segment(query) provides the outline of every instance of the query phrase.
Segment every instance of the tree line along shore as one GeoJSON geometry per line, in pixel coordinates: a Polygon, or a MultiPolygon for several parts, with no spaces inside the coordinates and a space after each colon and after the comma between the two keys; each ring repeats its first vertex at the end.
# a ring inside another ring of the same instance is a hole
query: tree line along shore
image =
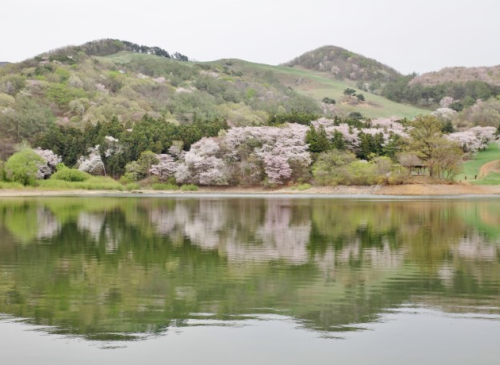
{"type": "Polygon", "coordinates": [[[16,152],[0,165],[0,187],[15,189],[25,186],[44,189],[125,190],[169,190],[194,191],[202,187],[232,187],[266,189],[287,188],[302,191],[317,187],[398,185],[416,183],[451,183],[460,171],[464,161],[473,159],[475,155],[497,139],[498,129],[490,126],[477,126],[457,132],[450,124],[437,115],[420,116],[412,120],[392,118],[364,119],[358,116],[328,119],[309,114],[292,113],[288,115],[274,116],[263,126],[235,127],[222,120],[197,120],[191,124],[177,125],[147,116],[139,122],[129,126],[121,124],[116,117],[105,123],[89,124],[83,129],[54,126],[37,136],[32,145],[21,144],[16,152]]]}

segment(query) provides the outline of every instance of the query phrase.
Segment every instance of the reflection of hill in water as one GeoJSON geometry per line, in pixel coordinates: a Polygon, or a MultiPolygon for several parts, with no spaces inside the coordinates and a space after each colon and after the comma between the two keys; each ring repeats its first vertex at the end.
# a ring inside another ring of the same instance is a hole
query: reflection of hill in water
{"type": "Polygon", "coordinates": [[[172,326],[185,326],[198,316],[192,313],[209,313],[208,318],[220,320],[242,318],[255,313],[282,313],[292,316],[306,327],[323,331],[347,331],[354,325],[376,320],[379,314],[403,303],[422,303],[455,312],[468,311],[498,311],[500,269],[497,238],[476,228],[484,215],[490,218],[495,203],[468,201],[396,201],[372,202],[368,201],[285,199],[54,199],[7,200],[0,203],[0,276],[0,312],[29,319],[33,323],[56,325],[59,332],[84,335],[90,338],[122,339],[137,333],[160,333],[172,326]]]}

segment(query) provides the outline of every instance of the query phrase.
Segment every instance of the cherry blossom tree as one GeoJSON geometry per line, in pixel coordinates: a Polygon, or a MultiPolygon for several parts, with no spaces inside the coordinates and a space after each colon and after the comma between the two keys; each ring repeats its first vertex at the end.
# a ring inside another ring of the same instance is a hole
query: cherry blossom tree
{"type": "Polygon", "coordinates": [[[190,150],[185,154],[184,159],[179,165],[176,170],[175,175],[177,182],[182,183],[192,183],[202,185],[228,185],[228,169],[222,157],[222,153],[219,142],[216,138],[204,138],[192,145],[190,150]]]}
{"type": "Polygon", "coordinates": [[[36,166],[38,166],[37,178],[41,179],[45,179],[51,176],[56,170],[56,165],[62,162],[62,158],[54,153],[52,150],[44,150],[40,148],[35,148],[37,149],[32,150],[41,157],[46,163],[40,163],[36,166]]]}
{"type": "MultiPolygon", "coordinates": [[[[223,140],[224,148],[226,152],[225,157],[229,165],[245,166],[245,169],[235,169],[239,174],[243,170],[255,177],[263,174],[271,185],[281,185],[293,178],[300,178],[307,171],[312,160],[305,139],[308,127],[294,123],[281,127],[236,127],[229,130],[223,140]]],[[[240,182],[249,176],[244,174],[236,177],[234,179],[240,182]]]]}
{"type": "Polygon", "coordinates": [[[78,161],[78,169],[93,175],[106,175],[105,167],[99,152],[99,145],[89,148],[88,152],[89,152],[88,156],[81,156],[78,161]]]}
{"type": "Polygon", "coordinates": [[[449,121],[451,121],[453,117],[457,112],[454,110],[450,108],[440,108],[438,109],[431,114],[436,117],[440,120],[444,122],[449,121]]]}
{"type": "Polygon", "coordinates": [[[462,148],[464,152],[471,152],[473,153],[486,148],[488,144],[496,139],[495,133],[497,128],[491,127],[485,127],[477,126],[467,130],[459,132],[452,133],[446,136],[449,140],[457,142],[462,148]]]}
{"type": "Polygon", "coordinates": [[[449,96],[446,96],[441,99],[440,104],[441,108],[449,108],[452,103],[453,105],[454,100],[453,98],[449,96]]]}
{"type": "Polygon", "coordinates": [[[278,156],[269,154],[264,157],[265,172],[269,179],[269,183],[274,184],[281,184],[286,181],[291,177],[292,170],[286,156],[278,156]]]}
{"type": "Polygon", "coordinates": [[[149,171],[151,175],[156,176],[161,180],[159,181],[165,181],[171,177],[174,177],[177,170],[177,163],[171,155],[167,154],[159,154],[155,157],[159,160],[158,164],[152,165],[149,171]]]}
{"type": "Polygon", "coordinates": [[[375,136],[381,134],[383,137],[383,145],[386,145],[392,136],[396,135],[404,138],[408,138],[408,128],[402,125],[395,116],[390,118],[385,118],[375,119],[366,123],[367,127],[362,128],[358,128],[351,126],[346,123],[341,123],[335,126],[335,121],[330,119],[322,118],[312,122],[312,124],[318,131],[320,127],[324,128],[329,138],[333,139],[335,133],[340,133],[345,141],[347,149],[356,153],[360,149],[361,141],[360,134],[375,136]]]}

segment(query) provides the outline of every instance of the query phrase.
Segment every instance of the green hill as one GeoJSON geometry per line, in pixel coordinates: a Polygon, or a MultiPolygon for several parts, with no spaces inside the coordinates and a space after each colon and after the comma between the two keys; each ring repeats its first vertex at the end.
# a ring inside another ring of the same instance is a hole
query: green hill
{"type": "Polygon", "coordinates": [[[24,140],[30,141],[52,124],[82,127],[86,124],[109,120],[115,115],[122,123],[129,124],[138,121],[146,114],[156,118],[162,117],[173,123],[189,123],[197,120],[221,118],[229,121],[233,125],[257,125],[266,123],[270,115],[287,113],[295,111],[327,116],[348,114],[355,111],[368,118],[390,116],[411,117],[428,111],[392,102],[374,94],[365,94],[365,102],[360,102],[353,98],[344,97],[343,90],[353,86],[353,81],[333,80],[331,76],[323,72],[284,66],[271,66],[236,60],[222,60],[204,63],[188,61],[188,57],[178,53],[172,54],[158,47],[147,47],[124,41],[109,39],[64,48],[46,53],[20,63],[8,64],[0,68],[0,159],[10,154],[14,144],[24,140]],[[336,100],[336,105],[320,103],[324,96],[336,100]]]}
{"type": "MultiPolygon", "coordinates": [[[[376,94],[368,93],[360,89],[357,89],[352,82],[341,80],[336,80],[326,76],[323,72],[285,66],[273,66],[253,63],[237,60],[230,60],[232,69],[247,73],[252,73],[256,75],[269,74],[273,74],[280,82],[302,94],[309,96],[319,103],[326,97],[331,98],[337,101],[335,108],[340,115],[346,115],[352,112],[361,112],[363,116],[370,118],[386,117],[393,116],[405,117],[410,119],[420,114],[428,114],[429,110],[394,102],[376,94]],[[357,93],[363,93],[366,99],[366,102],[359,102],[353,98],[346,98],[343,91],[348,88],[354,88],[357,93]]],[[[218,61],[211,64],[218,64],[222,62],[218,61]]]]}

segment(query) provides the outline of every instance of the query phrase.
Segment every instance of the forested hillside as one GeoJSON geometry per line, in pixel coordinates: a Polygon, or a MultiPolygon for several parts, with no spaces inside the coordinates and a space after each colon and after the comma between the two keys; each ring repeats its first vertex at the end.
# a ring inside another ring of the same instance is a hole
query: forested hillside
{"type": "Polygon", "coordinates": [[[331,116],[346,116],[354,111],[368,117],[398,116],[412,117],[425,111],[390,102],[375,95],[368,97],[362,102],[352,98],[342,100],[343,92],[350,85],[305,71],[295,71],[291,68],[261,65],[235,60],[224,60],[206,63],[188,62],[188,57],[178,53],[171,54],[167,51],[158,47],[147,47],[124,41],[112,40],[88,42],[80,46],[71,46],[49,52],[17,64],[8,64],[0,69],[0,157],[5,158],[13,152],[13,146],[23,140],[33,141],[36,136],[54,124],[82,128],[88,123],[105,122],[116,116],[121,123],[129,124],[139,121],[146,114],[154,118],[162,118],[168,122],[176,124],[191,123],[197,120],[223,119],[232,125],[263,125],[271,116],[294,112],[331,116]],[[337,105],[321,103],[325,97],[338,100],[337,105]]]}
{"type": "Polygon", "coordinates": [[[106,40],[77,47],[69,47],[51,52],[17,64],[10,64],[0,68],[0,137],[4,156],[12,151],[12,145],[23,140],[32,141],[35,136],[54,124],[83,128],[84,124],[109,121],[115,116],[124,124],[137,122],[146,114],[176,124],[219,118],[225,119],[237,125],[261,124],[272,114],[290,112],[294,110],[320,114],[319,104],[282,84],[270,73],[245,75],[231,70],[230,66],[183,62],[188,58],[178,54],[172,58],[169,53],[156,47],[131,46],[128,42],[106,40]]]}

